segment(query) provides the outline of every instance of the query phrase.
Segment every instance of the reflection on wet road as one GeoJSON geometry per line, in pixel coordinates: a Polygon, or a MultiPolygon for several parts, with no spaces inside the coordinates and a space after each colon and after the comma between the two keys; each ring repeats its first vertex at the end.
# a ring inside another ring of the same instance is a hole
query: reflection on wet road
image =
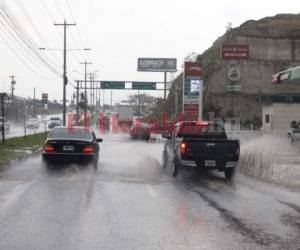
{"type": "Polygon", "coordinates": [[[73,165],[48,170],[42,166],[40,156],[36,155],[13,165],[0,173],[0,249],[210,249],[300,249],[300,201],[299,190],[291,190],[260,182],[238,174],[233,182],[226,182],[221,173],[201,173],[196,175],[193,171],[183,171],[175,181],[167,170],[162,170],[160,161],[163,144],[131,141],[124,135],[104,135],[104,142],[101,146],[100,167],[96,172],[91,166],[84,167],[73,165]]]}

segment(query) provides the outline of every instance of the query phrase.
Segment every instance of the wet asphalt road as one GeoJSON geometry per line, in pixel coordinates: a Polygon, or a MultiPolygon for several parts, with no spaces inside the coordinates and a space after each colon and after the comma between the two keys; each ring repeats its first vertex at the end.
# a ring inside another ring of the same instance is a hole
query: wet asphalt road
{"type": "Polygon", "coordinates": [[[99,168],[96,172],[92,166],[84,167],[73,165],[51,170],[43,168],[39,154],[14,164],[0,173],[0,249],[206,249],[210,250],[219,249],[300,249],[300,190],[280,187],[262,182],[237,174],[233,182],[225,181],[222,173],[204,173],[197,175],[192,171],[183,171],[177,179],[173,179],[168,171],[161,169],[161,160],[162,144],[131,141],[124,135],[104,135],[104,142],[101,146],[101,156],[99,168]]]}

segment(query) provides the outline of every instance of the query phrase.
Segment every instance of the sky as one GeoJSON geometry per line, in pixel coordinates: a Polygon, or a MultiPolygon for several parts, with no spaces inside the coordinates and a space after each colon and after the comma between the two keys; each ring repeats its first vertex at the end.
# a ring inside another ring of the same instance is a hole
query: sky
{"type": "MultiPolygon", "coordinates": [[[[217,38],[225,33],[229,21],[235,28],[250,19],[256,20],[281,13],[300,13],[300,0],[267,0],[263,1],[259,0],[246,1],[236,0],[212,0],[208,1],[194,0],[154,0],[150,1],[142,0],[63,0],[0,0],[0,85],[1,91],[10,91],[10,75],[16,75],[15,95],[33,98],[34,87],[37,98],[41,98],[42,93],[48,93],[50,100],[62,100],[63,29],[61,26],[54,26],[54,23],[62,23],[65,18],[69,22],[77,25],[67,27],[67,46],[69,50],[67,56],[67,74],[71,83],[75,84],[75,80],[84,79],[84,66],[81,62],[87,61],[93,63],[88,66],[88,72],[97,71],[97,80],[144,81],[163,81],[163,73],[155,73],[137,72],[137,57],[157,57],[178,58],[178,73],[182,70],[181,66],[186,56],[192,52],[201,53],[208,49],[217,38]],[[14,26],[8,24],[5,14],[10,16],[14,26]],[[91,51],[74,50],[90,47],[91,51]],[[17,30],[21,37],[17,38],[13,30],[17,30]],[[30,46],[24,43],[24,39],[31,42],[30,46]],[[50,49],[41,51],[40,47],[50,49]]],[[[113,103],[120,102],[135,91],[113,91],[113,103]]],[[[105,103],[110,104],[110,91],[101,92],[101,98],[105,103]]],[[[70,83],[67,88],[67,96],[70,100],[75,88],[70,83]]],[[[163,93],[159,91],[153,91],[148,94],[162,97],[163,93]]],[[[169,80],[175,76],[168,75],[169,80]]]]}

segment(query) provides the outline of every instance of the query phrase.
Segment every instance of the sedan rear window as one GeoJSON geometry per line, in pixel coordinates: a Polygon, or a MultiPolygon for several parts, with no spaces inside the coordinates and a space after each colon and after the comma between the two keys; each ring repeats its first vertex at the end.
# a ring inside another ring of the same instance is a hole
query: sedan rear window
{"type": "Polygon", "coordinates": [[[49,135],[49,139],[65,139],[82,140],[88,140],[92,139],[92,136],[89,130],[85,129],[71,128],[55,128],[55,129],[51,131],[49,135]]]}

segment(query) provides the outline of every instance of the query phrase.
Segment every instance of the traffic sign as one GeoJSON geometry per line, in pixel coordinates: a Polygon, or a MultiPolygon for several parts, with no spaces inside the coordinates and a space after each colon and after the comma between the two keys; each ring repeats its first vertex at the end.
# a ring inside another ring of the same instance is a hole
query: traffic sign
{"type": "Polygon", "coordinates": [[[238,66],[231,66],[228,70],[228,79],[235,82],[236,81],[240,80],[241,76],[241,72],[238,66]]]}
{"type": "Polygon", "coordinates": [[[238,92],[242,91],[241,85],[229,84],[231,85],[227,85],[227,91],[232,92],[238,92]]]}
{"type": "Polygon", "coordinates": [[[156,82],[132,82],[132,89],[137,90],[156,90],[156,82]]]}
{"type": "Polygon", "coordinates": [[[125,89],[125,82],[119,81],[104,81],[102,82],[101,83],[101,88],[104,89],[125,89]]]}
{"type": "Polygon", "coordinates": [[[221,59],[225,60],[238,59],[249,59],[250,52],[249,45],[222,45],[220,51],[221,49],[221,59]]]}

